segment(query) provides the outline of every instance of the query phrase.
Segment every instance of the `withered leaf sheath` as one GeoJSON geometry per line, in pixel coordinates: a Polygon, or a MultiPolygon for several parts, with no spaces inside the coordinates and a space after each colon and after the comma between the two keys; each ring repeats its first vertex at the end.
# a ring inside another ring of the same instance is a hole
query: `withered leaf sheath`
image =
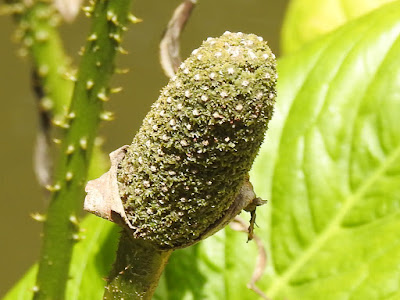
{"type": "Polygon", "coordinates": [[[223,36],[216,38],[209,38],[182,63],[176,75],[161,92],[160,96],[146,116],[140,129],[119,166],[118,173],[118,182],[120,194],[129,220],[136,229],[133,237],[152,241],[161,248],[165,249],[183,246],[198,238],[207,228],[219,219],[229,207],[248,173],[262,141],[273,111],[276,93],[276,72],[275,57],[263,39],[253,34],[234,33],[226,32],[223,36]]]}

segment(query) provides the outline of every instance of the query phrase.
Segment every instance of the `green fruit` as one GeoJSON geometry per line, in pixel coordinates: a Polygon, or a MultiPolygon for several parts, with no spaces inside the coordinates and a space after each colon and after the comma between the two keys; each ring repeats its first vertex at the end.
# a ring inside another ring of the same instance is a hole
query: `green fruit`
{"type": "Polygon", "coordinates": [[[209,38],[182,63],[176,75],[161,92],[160,96],[144,120],[141,127],[120,164],[117,175],[120,195],[129,221],[134,228],[134,237],[151,241],[165,249],[183,246],[194,241],[222,216],[232,203],[247,175],[264,137],[268,122],[272,115],[276,94],[275,88],[277,75],[274,55],[262,38],[252,34],[234,33],[226,32],[223,36],[216,38],[209,38]]]}

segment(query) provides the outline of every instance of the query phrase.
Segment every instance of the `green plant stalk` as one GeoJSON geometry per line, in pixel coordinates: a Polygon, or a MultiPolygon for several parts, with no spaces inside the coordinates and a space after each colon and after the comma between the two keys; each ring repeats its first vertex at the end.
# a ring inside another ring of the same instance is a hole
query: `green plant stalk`
{"type": "Polygon", "coordinates": [[[107,119],[107,115],[103,113],[103,101],[107,99],[107,86],[110,78],[114,71],[114,59],[116,52],[121,49],[119,45],[122,33],[125,29],[131,5],[131,0],[108,1],[100,0],[87,9],[93,14],[93,22],[79,70],[78,77],[75,87],[69,112],[69,123],[65,124],[68,129],[61,146],[61,152],[55,175],[55,182],[51,189],[53,191],[44,228],[44,236],[35,291],[34,299],[63,299],[66,285],[68,278],[69,266],[73,247],[78,238],[79,227],[76,215],[81,211],[88,168],[100,119],[107,119]]]}
{"type": "MultiPolygon", "coordinates": [[[[16,21],[18,22],[18,28],[16,34],[21,43],[22,51],[28,50],[29,55],[33,65],[33,70],[39,77],[39,85],[43,93],[43,97],[40,101],[40,109],[47,112],[52,119],[54,125],[65,126],[66,113],[70,105],[74,85],[74,81],[66,77],[72,76],[72,69],[70,65],[70,59],[64,50],[61,38],[57,29],[59,17],[51,2],[38,0],[31,5],[26,7],[20,12],[15,14],[16,21]]],[[[90,163],[91,167],[95,169],[91,176],[89,171],[89,178],[93,178],[97,177],[106,170],[107,163],[103,153],[97,145],[92,155],[96,164],[90,163]]],[[[14,5],[19,2],[13,1],[14,5]]]]}
{"type": "Polygon", "coordinates": [[[125,230],[121,235],[116,261],[108,279],[108,283],[105,289],[104,299],[111,299],[116,300],[120,299],[145,300],[150,300],[156,288],[162,272],[173,250],[163,251],[156,248],[151,242],[133,239],[125,230]]]}
{"type": "Polygon", "coordinates": [[[37,1],[30,5],[26,5],[20,13],[14,13],[19,26],[16,32],[17,38],[21,40],[23,54],[26,49],[30,56],[33,64],[33,71],[38,75],[40,88],[42,89],[43,97],[40,101],[40,106],[42,110],[51,112],[52,117],[55,124],[62,120],[70,103],[73,89],[73,82],[67,79],[65,75],[70,70],[70,60],[64,51],[61,39],[56,28],[59,22],[57,13],[51,3],[43,1],[37,1]]]}

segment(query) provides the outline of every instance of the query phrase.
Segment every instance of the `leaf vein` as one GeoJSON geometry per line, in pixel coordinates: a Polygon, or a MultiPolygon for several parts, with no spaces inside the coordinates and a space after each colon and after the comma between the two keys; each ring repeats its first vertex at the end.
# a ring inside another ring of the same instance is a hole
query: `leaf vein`
{"type": "Polygon", "coordinates": [[[286,271],[277,283],[273,284],[268,290],[266,294],[270,297],[274,297],[281,287],[288,282],[291,277],[314,255],[339,228],[341,228],[341,223],[347,213],[353,206],[365,193],[384,173],[387,169],[391,167],[396,159],[400,158],[400,144],[381,165],[360,187],[353,195],[351,195],[343,202],[344,204],[337,214],[326,228],[310,247],[305,251],[303,253],[298,260],[294,262],[288,271],[286,271]]]}

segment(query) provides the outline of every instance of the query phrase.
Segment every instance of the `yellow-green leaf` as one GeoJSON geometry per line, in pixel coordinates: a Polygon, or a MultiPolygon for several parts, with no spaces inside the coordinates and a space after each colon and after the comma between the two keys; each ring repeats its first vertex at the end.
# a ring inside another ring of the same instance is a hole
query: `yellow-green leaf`
{"type": "Polygon", "coordinates": [[[367,13],[393,0],[321,0],[317,1],[311,0],[292,0],[289,4],[284,21],[282,30],[281,43],[282,52],[286,54],[297,50],[310,41],[335,29],[341,26],[347,22],[367,13]]]}

